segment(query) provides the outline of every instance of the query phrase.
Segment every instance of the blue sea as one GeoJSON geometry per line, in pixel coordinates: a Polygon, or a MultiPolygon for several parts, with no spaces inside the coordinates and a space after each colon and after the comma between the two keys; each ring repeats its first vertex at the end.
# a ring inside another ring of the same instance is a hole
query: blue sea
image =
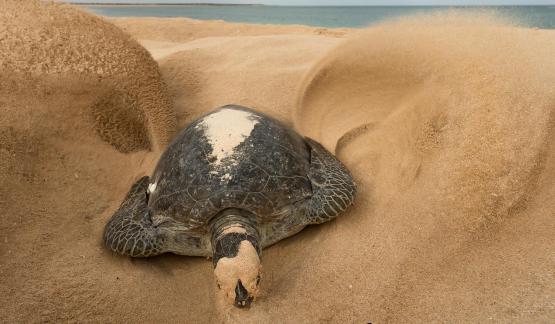
{"type": "Polygon", "coordinates": [[[427,13],[456,9],[466,11],[492,11],[502,16],[508,17],[520,24],[525,26],[549,29],[555,29],[555,6],[499,6],[477,7],[446,7],[424,6],[390,6],[386,7],[376,6],[333,6],[321,7],[245,5],[216,5],[86,5],[87,9],[99,15],[115,17],[184,17],[196,19],[215,20],[222,20],[232,22],[238,22],[268,24],[296,24],[334,28],[339,27],[365,27],[387,19],[407,15],[427,13]]]}

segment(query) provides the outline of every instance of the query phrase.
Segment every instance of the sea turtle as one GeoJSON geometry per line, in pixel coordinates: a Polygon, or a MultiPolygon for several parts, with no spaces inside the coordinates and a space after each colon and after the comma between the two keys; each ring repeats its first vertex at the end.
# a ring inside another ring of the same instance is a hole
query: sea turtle
{"type": "Polygon", "coordinates": [[[133,185],[119,208],[106,225],[103,238],[107,247],[118,253],[134,257],[148,257],[168,252],[184,255],[212,257],[217,284],[230,302],[239,307],[248,306],[258,294],[260,278],[260,255],[262,249],[299,232],[308,225],[323,223],[334,218],[352,204],[356,190],[355,183],[346,167],[321,145],[312,139],[305,138],[275,119],[242,106],[227,105],[196,120],[178,134],[162,155],[151,177],[142,177],[133,185]]]}

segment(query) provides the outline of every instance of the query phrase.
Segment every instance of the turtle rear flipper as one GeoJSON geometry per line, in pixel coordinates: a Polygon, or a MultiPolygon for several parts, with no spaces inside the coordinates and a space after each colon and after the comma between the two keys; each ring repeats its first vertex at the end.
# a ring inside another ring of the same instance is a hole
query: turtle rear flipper
{"type": "Polygon", "coordinates": [[[311,197],[304,199],[284,208],[278,215],[279,221],[272,225],[270,230],[264,233],[263,247],[269,246],[302,230],[305,226],[313,224],[320,224],[331,220],[336,217],[353,203],[356,193],[356,186],[350,173],[342,163],[319,143],[309,138],[304,138],[310,149],[310,166],[307,175],[311,183],[312,189],[311,197]]]}
{"type": "Polygon", "coordinates": [[[104,242],[108,248],[117,253],[134,257],[149,257],[163,253],[166,239],[164,234],[158,229],[154,227],[148,213],[147,198],[147,189],[149,182],[149,177],[145,176],[140,179],[133,185],[119,208],[112,217],[105,227],[103,238],[104,242]]]}
{"type": "Polygon", "coordinates": [[[326,222],[334,218],[349,207],[353,203],[356,193],[356,186],[351,175],[345,166],[332,154],[317,142],[309,138],[305,139],[310,148],[310,168],[308,172],[308,177],[312,185],[313,195],[308,199],[299,203],[298,207],[304,214],[304,221],[308,224],[318,224],[326,222]]]}

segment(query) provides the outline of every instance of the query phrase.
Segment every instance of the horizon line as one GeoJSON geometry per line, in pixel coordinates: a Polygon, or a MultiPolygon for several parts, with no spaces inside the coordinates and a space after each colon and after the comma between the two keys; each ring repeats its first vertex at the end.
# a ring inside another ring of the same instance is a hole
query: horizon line
{"type": "Polygon", "coordinates": [[[172,3],[162,2],[158,3],[154,2],[148,3],[143,2],[137,3],[127,3],[123,2],[117,3],[95,2],[84,2],[62,1],[63,2],[75,5],[91,5],[126,6],[184,6],[188,5],[195,6],[264,6],[291,7],[503,7],[526,6],[555,6],[555,4],[484,4],[480,5],[472,4],[417,4],[404,5],[402,4],[380,5],[301,5],[282,5],[255,3],[212,3],[208,2],[190,3],[172,3]]]}

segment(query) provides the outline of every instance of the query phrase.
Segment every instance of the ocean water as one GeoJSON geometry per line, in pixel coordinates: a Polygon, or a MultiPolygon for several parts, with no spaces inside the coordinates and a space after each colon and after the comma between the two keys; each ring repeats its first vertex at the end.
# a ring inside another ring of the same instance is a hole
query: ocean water
{"type": "Polygon", "coordinates": [[[130,16],[143,17],[185,17],[197,19],[220,20],[232,22],[237,22],[271,24],[297,24],[326,27],[365,27],[389,18],[415,14],[428,13],[454,9],[468,11],[492,11],[502,16],[508,17],[525,26],[549,29],[555,29],[555,6],[497,6],[479,7],[391,6],[385,7],[379,6],[334,6],[330,7],[270,6],[255,5],[251,6],[205,5],[126,5],[122,6],[106,5],[87,5],[86,9],[100,15],[116,17],[130,16]]]}

